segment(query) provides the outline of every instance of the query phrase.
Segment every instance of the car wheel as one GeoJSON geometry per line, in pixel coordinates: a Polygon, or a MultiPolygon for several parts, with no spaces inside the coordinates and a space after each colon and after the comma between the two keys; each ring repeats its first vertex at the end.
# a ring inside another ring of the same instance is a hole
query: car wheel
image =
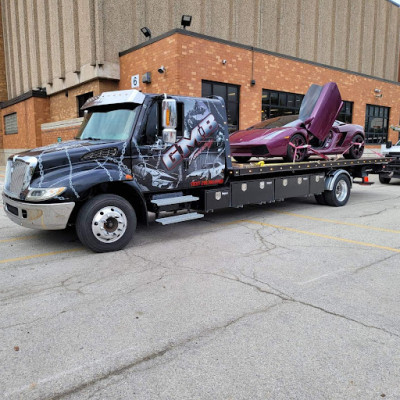
{"type": "Polygon", "coordinates": [[[389,184],[391,180],[391,178],[386,176],[383,174],[379,174],[379,179],[380,183],[385,184],[389,184]]]}
{"type": "MultiPolygon", "coordinates": [[[[294,160],[295,150],[290,144],[288,144],[286,157],[284,157],[285,160],[291,162],[295,161],[298,162],[302,161],[306,158],[307,150],[306,148],[298,149],[296,153],[296,157],[294,160]]],[[[290,142],[297,147],[302,146],[306,144],[306,141],[303,135],[299,134],[295,134],[291,137],[290,142]]]]}
{"type": "Polygon", "coordinates": [[[314,194],[316,202],[321,205],[327,205],[326,199],[325,198],[325,194],[323,193],[319,194],[315,194],[315,196],[314,194]]]}
{"type": "Polygon", "coordinates": [[[342,173],[335,177],[333,184],[333,191],[324,191],[324,197],[327,205],[338,207],[343,206],[347,203],[350,196],[351,185],[349,177],[345,174],[342,173]]]}
{"type": "Polygon", "coordinates": [[[252,157],[244,156],[234,156],[234,159],[239,163],[247,163],[250,159],[252,157]]]}
{"type": "Polygon", "coordinates": [[[87,201],[78,212],[76,223],[76,229],[78,237],[82,243],[94,252],[107,252],[120,250],[126,246],[131,240],[136,229],[137,221],[136,215],[134,210],[130,203],[122,197],[111,194],[101,194],[87,201]]]}
{"type": "MultiPolygon", "coordinates": [[[[360,158],[363,154],[364,150],[364,144],[360,145],[362,146],[353,145],[350,149],[348,153],[343,155],[345,159],[356,159],[360,158]]],[[[364,138],[360,134],[356,134],[353,139],[352,142],[357,143],[362,143],[364,142],[364,138]]]]}

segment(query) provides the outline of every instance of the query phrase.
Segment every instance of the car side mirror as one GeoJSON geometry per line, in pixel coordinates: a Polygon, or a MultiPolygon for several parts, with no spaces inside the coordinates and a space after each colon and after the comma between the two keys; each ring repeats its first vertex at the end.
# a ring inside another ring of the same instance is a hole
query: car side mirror
{"type": "Polygon", "coordinates": [[[177,107],[176,100],[172,99],[164,99],[162,102],[162,123],[163,129],[162,134],[164,143],[171,144],[175,143],[176,139],[177,115],[177,107]]]}
{"type": "Polygon", "coordinates": [[[392,146],[392,142],[391,141],[387,141],[386,144],[386,148],[391,148],[392,146]]]}

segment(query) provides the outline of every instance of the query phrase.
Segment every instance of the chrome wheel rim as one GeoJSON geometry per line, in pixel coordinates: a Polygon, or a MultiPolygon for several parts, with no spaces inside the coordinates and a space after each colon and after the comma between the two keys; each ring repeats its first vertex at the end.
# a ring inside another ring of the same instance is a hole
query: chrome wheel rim
{"type": "Polygon", "coordinates": [[[117,207],[113,206],[108,206],[100,209],[94,216],[92,222],[92,231],[97,240],[106,243],[110,243],[114,242],[118,240],[123,236],[126,231],[127,227],[127,219],[125,214],[122,210],[117,207]]]}
{"type": "MultiPolygon", "coordinates": [[[[363,153],[364,149],[364,145],[359,146],[355,145],[354,148],[353,152],[357,157],[358,159],[363,153]]],[[[360,139],[358,138],[355,143],[362,143],[362,139],[360,139]]]]}
{"type": "Polygon", "coordinates": [[[344,180],[340,180],[337,184],[335,190],[336,197],[339,202],[341,202],[345,200],[347,196],[348,192],[348,187],[345,181],[344,180]]]}

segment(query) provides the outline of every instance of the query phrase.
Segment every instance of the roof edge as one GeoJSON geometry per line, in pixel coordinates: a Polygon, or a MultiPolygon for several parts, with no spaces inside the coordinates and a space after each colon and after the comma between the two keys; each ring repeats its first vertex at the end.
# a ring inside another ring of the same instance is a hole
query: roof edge
{"type": "Polygon", "coordinates": [[[24,93],[16,97],[6,101],[0,103],[0,109],[2,109],[6,108],[33,97],[42,98],[47,98],[49,97],[46,92],[47,91],[37,90],[31,90],[29,91],[24,93]]]}
{"type": "Polygon", "coordinates": [[[179,28],[174,29],[156,37],[119,53],[119,57],[120,57],[150,45],[175,34],[182,34],[182,35],[194,37],[235,47],[281,58],[304,63],[341,72],[347,73],[358,76],[379,81],[397,85],[400,86],[400,82],[387,79],[349,70],[342,68],[324,64],[300,58],[266,50],[247,45],[218,38],[179,28]]]}

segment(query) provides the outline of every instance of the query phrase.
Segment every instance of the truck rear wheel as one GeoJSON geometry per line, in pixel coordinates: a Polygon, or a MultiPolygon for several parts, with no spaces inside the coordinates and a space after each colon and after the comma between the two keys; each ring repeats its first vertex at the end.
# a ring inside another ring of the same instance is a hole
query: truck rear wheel
{"type": "Polygon", "coordinates": [[[315,194],[315,196],[314,194],[316,202],[321,205],[327,205],[327,202],[325,198],[325,194],[323,193],[319,194],[315,194]]]}
{"type": "Polygon", "coordinates": [[[343,206],[347,203],[350,196],[351,185],[349,177],[346,174],[342,173],[335,177],[333,184],[333,190],[324,192],[324,199],[328,205],[338,207],[343,206]]]}
{"type": "Polygon", "coordinates": [[[383,174],[379,174],[379,179],[380,183],[385,184],[389,184],[391,180],[391,178],[383,174]]]}
{"type": "Polygon", "coordinates": [[[79,211],[76,222],[76,229],[78,237],[82,243],[94,252],[107,252],[120,250],[126,246],[131,240],[136,229],[137,221],[136,215],[134,210],[130,203],[122,197],[111,194],[101,194],[87,201],[79,211]]]}

